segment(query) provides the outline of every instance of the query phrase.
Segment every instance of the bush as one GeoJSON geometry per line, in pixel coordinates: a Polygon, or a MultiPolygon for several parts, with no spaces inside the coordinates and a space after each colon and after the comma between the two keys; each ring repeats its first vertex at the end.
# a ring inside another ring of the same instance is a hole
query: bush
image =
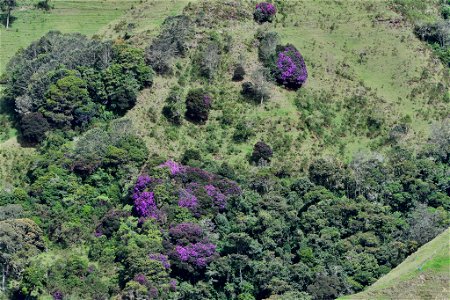
{"type": "Polygon", "coordinates": [[[277,81],[278,82],[288,88],[294,89],[298,89],[306,82],[308,75],[306,67],[304,60],[302,56],[296,48],[292,45],[289,44],[285,46],[277,47],[277,58],[276,65],[273,72],[277,81]]]}
{"type": "Polygon", "coordinates": [[[173,89],[169,94],[168,98],[166,100],[166,104],[163,108],[161,113],[165,116],[168,121],[175,125],[181,125],[184,112],[184,104],[181,99],[181,90],[175,89],[173,89]]]}
{"type": "Polygon", "coordinates": [[[257,39],[259,40],[258,55],[260,60],[268,67],[270,67],[275,64],[276,48],[280,41],[279,35],[275,32],[271,32],[259,31],[257,34],[257,39]]]}
{"type": "Polygon", "coordinates": [[[233,135],[233,140],[237,142],[244,142],[248,140],[248,138],[249,138],[254,135],[254,131],[252,129],[248,124],[244,122],[241,122],[236,125],[236,128],[233,135]]]}
{"type": "Polygon", "coordinates": [[[259,141],[254,145],[253,152],[251,156],[251,161],[257,163],[262,162],[260,161],[270,162],[270,160],[273,154],[273,152],[270,146],[265,143],[261,141],[259,141]]]}
{"type": "Polygon", "coordinates": [[[186,99],[186,118],[192,122],[200,124],[204,124],[208,119],[209,112],[211,108],[211,101],[212,101],[211,97],[207,94],[201,89],[190,90],[186,99]]]}
{"type": "Polygon", "coordinates": [[[35,4],[35,8],[38,9],[44,10],[47,11],[51,10],[54,7],[49,4],[49,0],[42,0],[40,1],[35,4]]]}
{"type": "Polygon", "coordinates": [[[181,163],[184,165],[190,165],[190,162],[193,161],[201,161],[201,154],[198,150],[192,149],[187,149],[183,154],[181,159],[181,163]]]}
{"type": "Polygon", "coordinates": [[[243,80],[246,73],[245,74],[245,70],[241,64],[239,64],[235,67],[232,79],[234,81],[239,81],[243,80]]]}
{"type": "Polygon", "coordinates": [[[272,22],[274,17],[276,14],[276,8],[273,4],[266,2],[261,2],[256,5],[254,13],[254,20],[259,23],[270,22],[272,22]]]}

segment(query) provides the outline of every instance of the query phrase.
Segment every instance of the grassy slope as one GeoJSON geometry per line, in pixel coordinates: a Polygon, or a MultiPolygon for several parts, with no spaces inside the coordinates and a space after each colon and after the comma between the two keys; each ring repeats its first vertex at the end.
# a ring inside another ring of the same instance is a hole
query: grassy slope
{"type": "Polygon", "coordinates": [[[431,241],[420,248],[418,251],[411,255],[402,263],[363,292],[353,295],[344,297],[339,299],[425,299],[447,299],[450,292],[450,229],[447,230],[431,241]]]}
{"type": "Polygon", "coordinates": [[[0,73],[4,71],[7,63],[17,50],[23,47],[27,47],[31,42],[39,38],[50,30],[58,30],[65,33],[74,32],[78,32],[88,35],[92,35],[115,19],[120,16],[134,4],[138,2],[137,0],[53,0],[54,9],[49,12],[34,9],[32,6],[26,5],[21,6],[12,13],[16,19],[8,31],[3,27],[0,28],[1,45],[0,52],[0,73]]]}
{"type": "MultiPolygon", "coordinates": [[[[154,154],[178,158],[185,148],[198,148],[210,153],[210,159],[231,162],[237,169],[249,167],[245,159],[256,140],[263,139],[275,146],[274,166],[287,164],[297,170],[303,169],[309,158],[319,155],[340,153],[347,158],[362,149],[381,150],[381,135],[386,136],[388,130],[402,118],[411,118],[411,132],[404,138],[411,144],[418,144],[424,141],[433,120],[440,119],[449,114],[449,108],[442,100],[443,93],[433,94],[432,87],[441,82],[448,87],[448,72],[423,44],[413,36],[411,27],[399,21],[401,17],[390,10],[385,2],[325,1],[303,1],[296,3],[288,2],[286,21],[268,25],[268,29],[279,31],[283,41],[293,43],[304,54],[311,75],[304,90],[313,92],[328,91],[331,96],[327,105],[335,116],[323,135],[318,136],[304,127],[305,119],[297,110],[294,104],[294,93],[276,86],[272,86],[272,100],[262,106],[246,103],[239,95],[240,85],[230,81],[233,66],[238,60],[239,53],[245,55],[245,63],[248,73],[258,65],[256,48],[252,46],[254,34],[260,26],[251,21],[238,23],[228,23],[219,28],[219,33],[227,32],[233,36],[233,47],[230,54],[223,59],[221,70],[210,86],[214,91],[217,86],[223,87],[217,95],[215,108],[207,125],[201,127],[186,123],[179,127],[169,126],[160,113],[169,89],[177,83],[176,78],[157,78],[155,88],[142,94],[136,106],[126,116],[132,119],[154,154]],[[234,111],[235,119],[246,120],[255,128],[256,135],[246,143],[236,145],[231,138],[235,126],[221,126],[220,118],[225,107],[234,111]],[[383,119],[383,132],[377,137],[369,138],[366,131],[358,129],[353,119],[363,123],[368,114],[376,115],[383,119]],[[349,100],[349,95],[356,94],[365,89],[367,103],[359,109],[356,116],[351,110],[342,107],[355,105],[349,100]],[[363,63],[358,62],[360,52],[365,52],[367,58],[363,63]],[[348,76],[340,75],[343,67],[348,76]]],[[[133,39],[141,46],[147,45],[155,33],[153,29],[147,32],[140,30],[133,39]]],[[[179,73],[187,78],[191,76],[191,61],[185,59],[180,61],[179,73]]],[[[141,20],[137,10],[122,18],[132,23],[141,24],[149,21],[141,20]]],[[[208,85],[194,78],[186,87],[202,85],[208,85]]],[[[111,35],[122,36],[126,30],[119,30],[111,35]]],[[[201,29],[197,34],[197,39],[205,33],[201,29]]],[[[149,13],[141,13],[146,18],[149,13]]]]}

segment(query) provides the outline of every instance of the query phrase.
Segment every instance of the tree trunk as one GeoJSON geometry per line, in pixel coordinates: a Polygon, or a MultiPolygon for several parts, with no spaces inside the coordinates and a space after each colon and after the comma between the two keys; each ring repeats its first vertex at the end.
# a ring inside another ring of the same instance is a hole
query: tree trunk
{"type": "Polygon", "coordinates": [[[2,264],[2,286],[1,288],[4,293],[5,291],[5,287],[6,277],[6,273],[5,266],[6,265],[2,264]]]}
{"type": "Polygon", "coordinates": [[[9,8],[8,10],[6,23],[6,27],[8,30],[9,26],[9,23],[11,11],[9,8]]]}

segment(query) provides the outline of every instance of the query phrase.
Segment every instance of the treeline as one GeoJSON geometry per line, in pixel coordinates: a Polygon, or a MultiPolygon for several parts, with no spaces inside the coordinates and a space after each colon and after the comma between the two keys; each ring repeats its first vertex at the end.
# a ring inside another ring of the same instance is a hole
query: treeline
{"type": "Polygon", "coordinates": [[[62,34],[58,32],[50,32],[43,37],[15,55],[8,64],[6,71],[6,83],[4,95],[5,100],[14,106],[19,125],[22,131],[22,136],[26,142],[37,143],[43,140],[47,131],[58,130],[79,132],[88,128],[89,124],[98,120],[103,121],[122,115],[135,104],[139,90],[152,85],[153,70],[145,64],[143,51],[121,42],[104,42],[90,39],[78,34],[62,34]]]}

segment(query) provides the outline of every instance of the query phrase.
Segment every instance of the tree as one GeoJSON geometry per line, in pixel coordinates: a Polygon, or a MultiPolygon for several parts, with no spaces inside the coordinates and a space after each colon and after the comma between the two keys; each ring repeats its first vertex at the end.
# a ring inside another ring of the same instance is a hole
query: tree
{"type": "Polygon", "coordinates": [[[37,254],[44,249],[44,244],[42,238],[43,232],[36,223],[29,219],[8,219],[4,221],[0,221],[0,264],[2,268],[2,273],[1,290],[6,292],[6,282],[9,277],[17,277],[23,270],[26,263],[26,258],[30,257],[37,254]]]}
{"type": "Polygon", "coordinates": [[[50,6],[50,0],[42,0],[35,4],[35,6],[38,10],[39,9],[43,10],[48,11],[53,8],[51,4],[50,6]]]}
{"type": "Polygon", "coordinates": [[[270,160],[273,154],[273,152],[269,145],[261,141],[258,141],[254,146],[253,152],[251,156],[251,161],[258,163],[262,160],[268,162],[270,162],[270,160]]]}
{"type": "Polygon", "coordinates": [[[255,71],[251,74],[252,82],[246,82],[242,84],[242,89],[241,93],[245,96],[251,99],[256,102],[258,102],[262,105],[264,100],[270,98],[270,89],[269,83],[267,80],[268,70],[264,68],[260,68],[255,71]]]}
{"type": "Polygon", "coordinates": [[[0,8],[5,15],[6,13],[6,28],[9,28],[10,20],[11,16],[11,12],[17,5],[17,1],[15,0],[0,0],[0,8]]]}
{"type": "Polygon", "coordinates": [[[139,89],[139,84],[136,78],[121,65],[119,64],[112,64],[105,72],[105,85],[108,98],[108,107],[112,110],[120,114],[122,114],[128,110],[129,108],[133,107],[136,102],[139,89]]]}
{"type": "Polygon", "coordinates": [[[186,101],[186,112],[185,114],[187,119],[195,123],[204,124],[208,119],[209,112],[211,108],[212,98],[201,89],[196,89],[194,90],[190,90],[187,96],[186,101]]]}
{"type": "Polygon", "coordinates": [[[41,142],[44,138],[46,132],[50,129],[48,121],[44,117],[39,111],[35,113],[30,113],[23,116],[21,120],[21,129],[23,138],[28,141],[32,143],[37,143],[41,142]]]}
{"type": "Polygon", "coordinates": [[[60,128],[76,126],[84,122],[83,117],[80,113],[77,117],[75,114],[75,109],[84,108],[86,116],[88,120],[95,115],[95,107],[87,106],[91,101],[87,88],[87,83],[81,78],[74,73],[70,75],[59,79],[55,84],[51,85],[46,95],[46,101],[42,111],[45,117],[48,118],[53,125],[60,128]],[[91,108],[90,110],[86,110],[86,108],[91,108]]]}
{"type": "Polygon", "coordinates": [[[242,64],[239,64],[235,67],[232,79],[234,81],[239,81],[243,80],[246,73],[244,67],[243,68],[242,64]]]}

